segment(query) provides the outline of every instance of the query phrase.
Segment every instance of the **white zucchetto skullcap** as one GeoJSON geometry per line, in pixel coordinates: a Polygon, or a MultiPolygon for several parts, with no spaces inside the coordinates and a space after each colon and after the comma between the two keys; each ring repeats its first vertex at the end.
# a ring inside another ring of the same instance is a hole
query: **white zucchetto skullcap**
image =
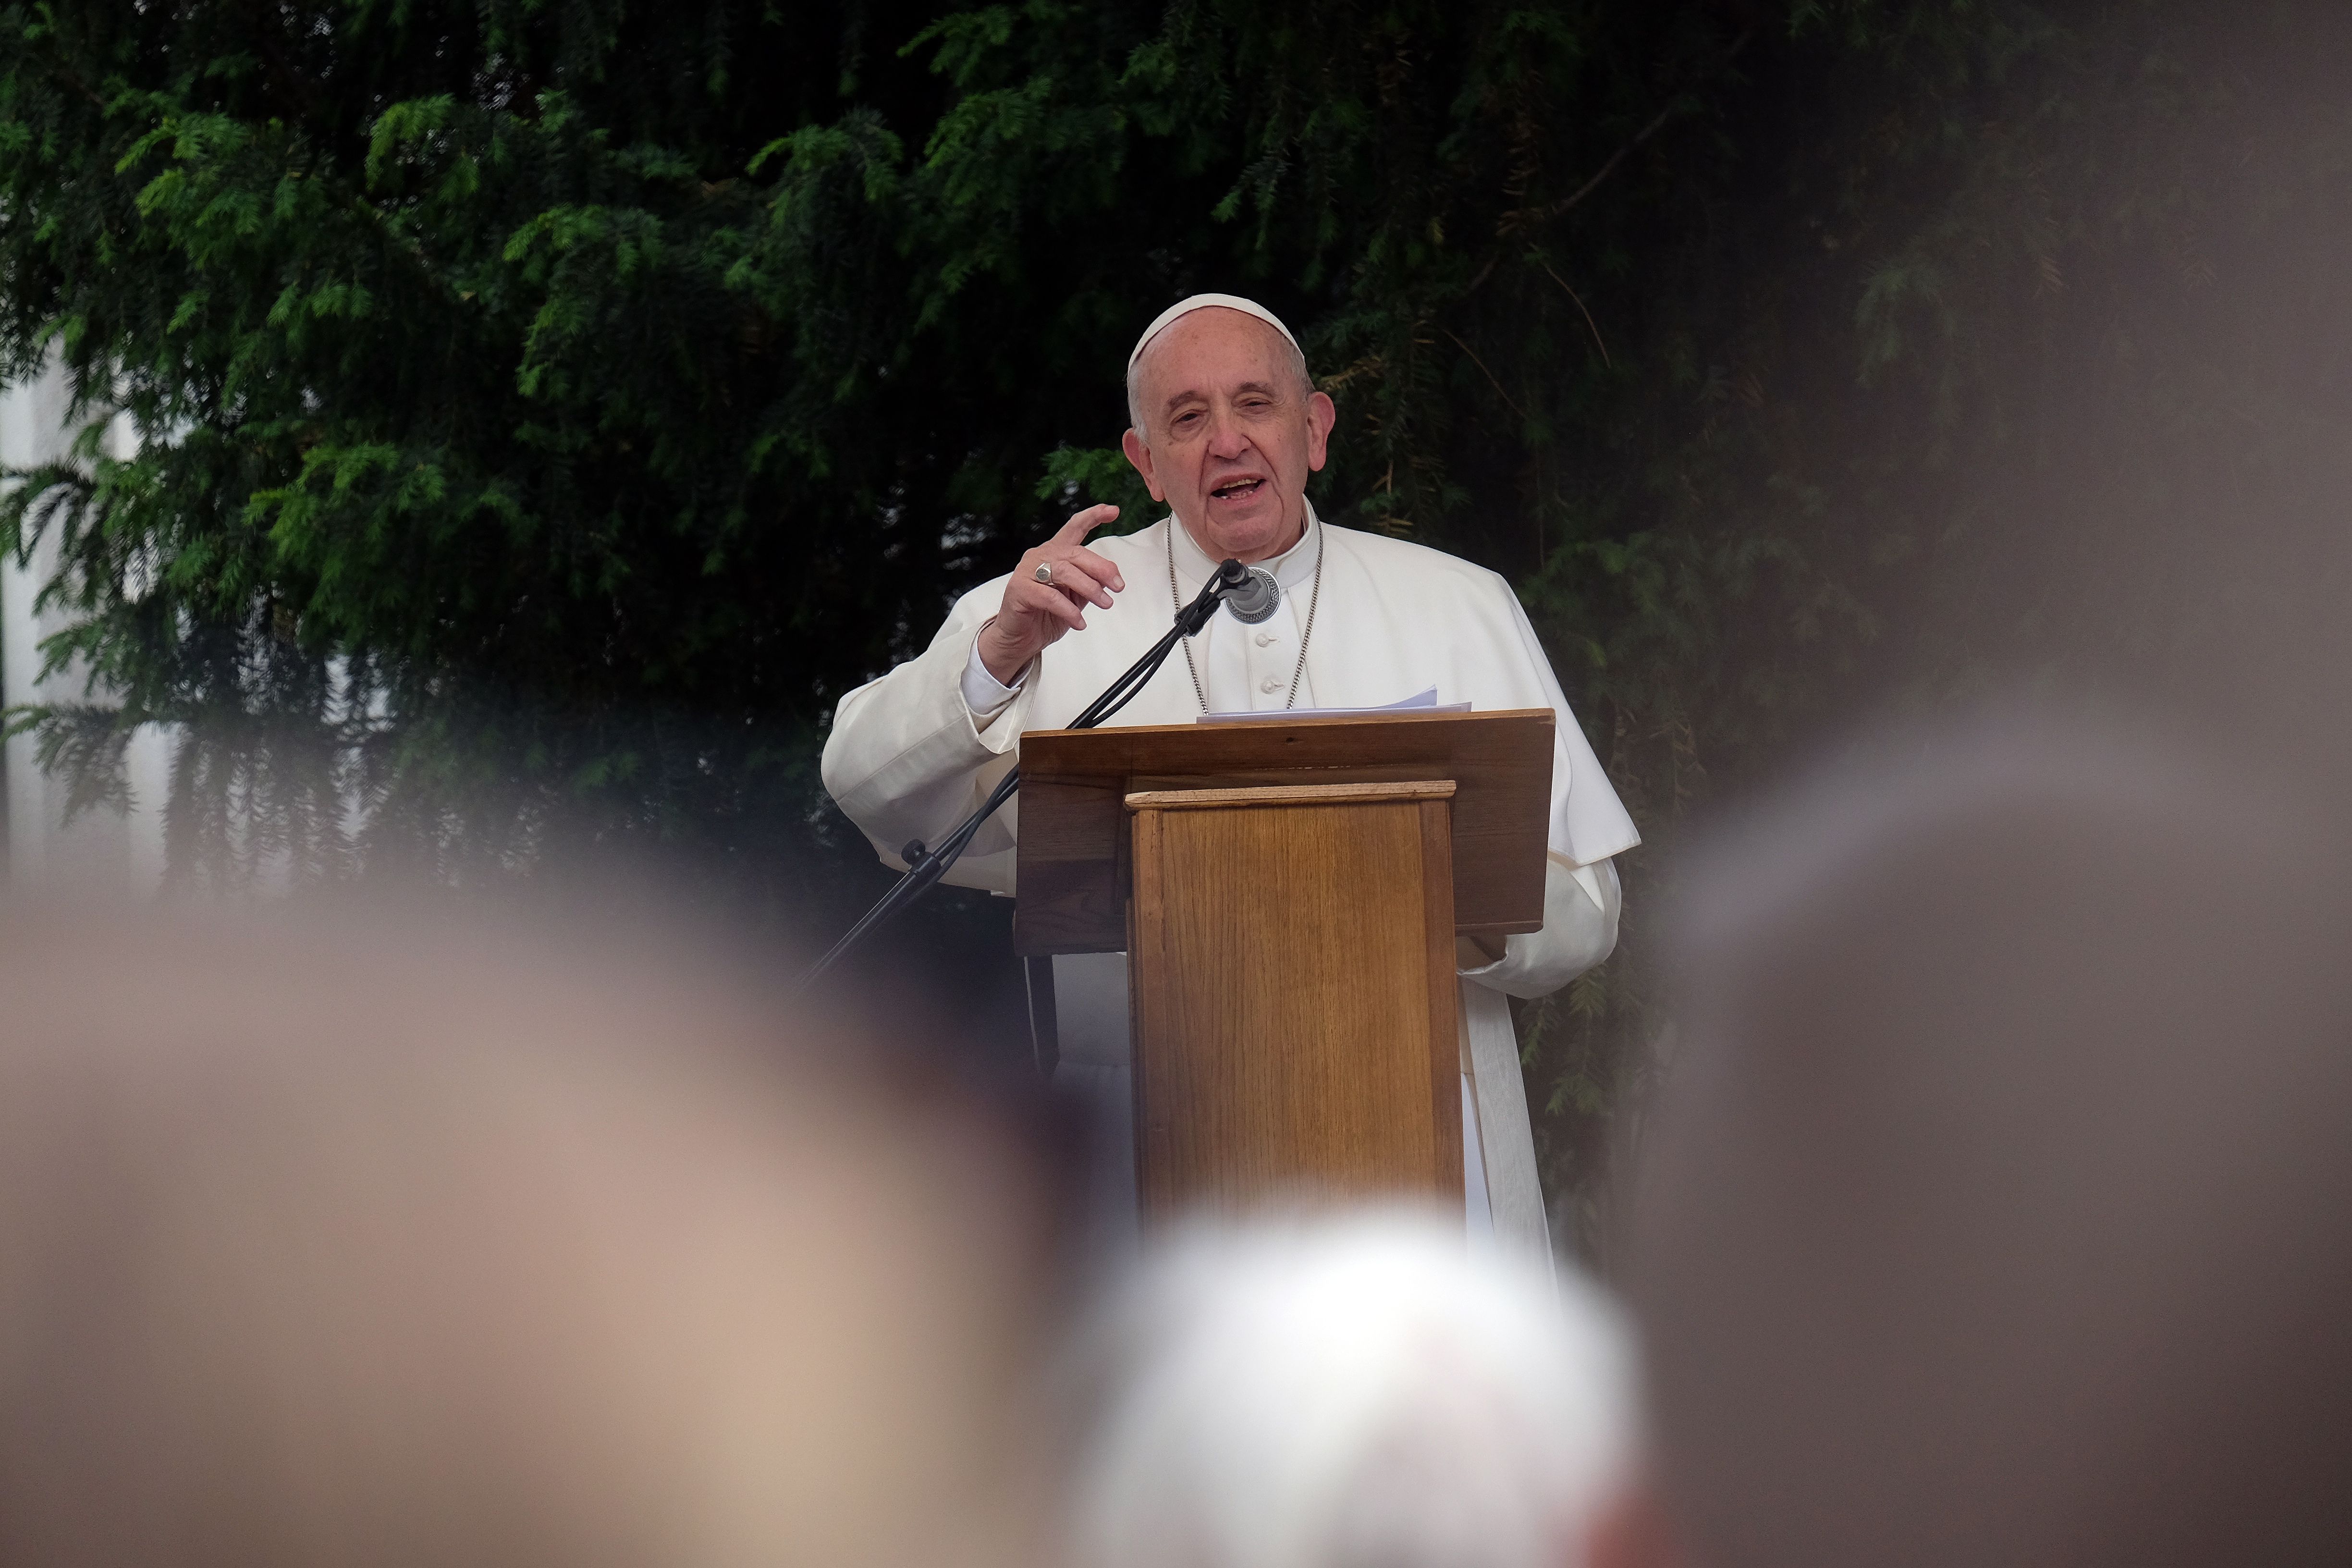
{"type": "Polygon", "coordinates": [[[1303,357],[1303,351],[1286,326],[1270,311],[1255,302],[1241,297],[1219,293],[1199,293],[1187,298],[1168,308],[1156,317],[1139,338],[1128,363],[1130,372],[1149,343],[1174,321],[1196,310],[1208,308],[1222,308],[1235,310],[1260,320],[1276,330],[1303,357]]]}

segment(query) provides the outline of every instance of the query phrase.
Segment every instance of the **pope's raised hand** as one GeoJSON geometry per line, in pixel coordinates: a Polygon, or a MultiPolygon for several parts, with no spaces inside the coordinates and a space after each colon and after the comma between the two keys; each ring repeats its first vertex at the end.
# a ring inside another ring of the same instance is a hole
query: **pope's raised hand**
{"type": "Polygon", "coordinates": [[[1076,513],[1045,543],[1024,552],[1009,580],[998,613],[978,636],[978,649],[982,664],[998,681],[1009,686],[1037,654],[1069,631],[1085,627],[1082,605],[1110,608],[1113,594],[1124,590],[1123,577],[1110,562],[1082,546],[1087,534],[1118,516],[1118,506],[1093,506],[1076,513]]]}

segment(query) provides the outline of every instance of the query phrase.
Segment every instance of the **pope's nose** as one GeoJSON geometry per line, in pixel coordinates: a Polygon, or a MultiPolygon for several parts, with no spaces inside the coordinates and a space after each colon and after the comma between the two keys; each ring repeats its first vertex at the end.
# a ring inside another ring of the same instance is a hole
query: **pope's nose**
{"type": "Polygon", "coordinates": [[[1238,422],[1221,418],[1213,425],[1206,450],[1210,457],[1223,460],[1236,460],[1249,453],[1252,448],[1249,437],[1238,422]]]}

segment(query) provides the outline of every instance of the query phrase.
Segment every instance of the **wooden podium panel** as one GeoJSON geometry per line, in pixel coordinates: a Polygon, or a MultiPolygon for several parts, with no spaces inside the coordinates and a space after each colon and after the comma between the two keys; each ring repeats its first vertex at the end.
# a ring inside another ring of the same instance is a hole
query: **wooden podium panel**
{"type": "Polygon", "coordinates": [[[1023,955],[1120,951],[1128,944],[1127,905],[1131,885],[1127,795],[1140,791],[1443,779],[1455,782],[1452,855],[1455,929],[1482,935],[1529,931],[1541,926],[1556,718],[1549,708],[1467,714],[1400,713],[1377,716],[1026,732],[1021,742],[1015,951],[1023,955]]]}
{"type": "Polygon", "coordinates": [[[1413,1194],[1462,1199],[1464,1174],[1457,1061],[1451,780],[1132,792],[1121,803],[1132,818],[1132,896],[1129,919],[1139,1194],[1146,1218],[1190,1208],[1232,1209],[1289,1193],[1323,1197],[1413,1194]]]}
{"type": "Polygon", "coordinates": [[[1276,1196],[1418,1194],[1460,1201],[1464,1183],[1454,934],[1536,931],[1543,913],[1555,718],[1549,709],[1478,714],[1428,713],[1033,732],[1023,735],[1014,948],[1024,954],[1128,951],[1139,1192],[1147,1217],[1194,1205],[1230,1209],[1276,1196]]]}

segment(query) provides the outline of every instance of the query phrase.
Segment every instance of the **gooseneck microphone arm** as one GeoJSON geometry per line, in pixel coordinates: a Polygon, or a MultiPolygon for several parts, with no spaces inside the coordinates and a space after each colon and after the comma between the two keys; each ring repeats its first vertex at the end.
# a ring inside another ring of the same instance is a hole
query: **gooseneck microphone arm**
{"type": "MultiPolygon", "coordinates": [[[[803,977],[798,991],[807,991],[863,940],[916,901],[943,877],[982,826],[1019,788],[1017,766],[1003,777],[981,806],[931,847],[913,839],[900,852],[908,870],[803,977]]],[[[1170,631],[1066,727],[1076,731],[1100,726],[1138,694],[1184,638],[1198,634],[1223,599],[1250,584],[1248,570],[1236,560],[1226,559],[1193,601],[1178,610],[1170,631]]]]}

